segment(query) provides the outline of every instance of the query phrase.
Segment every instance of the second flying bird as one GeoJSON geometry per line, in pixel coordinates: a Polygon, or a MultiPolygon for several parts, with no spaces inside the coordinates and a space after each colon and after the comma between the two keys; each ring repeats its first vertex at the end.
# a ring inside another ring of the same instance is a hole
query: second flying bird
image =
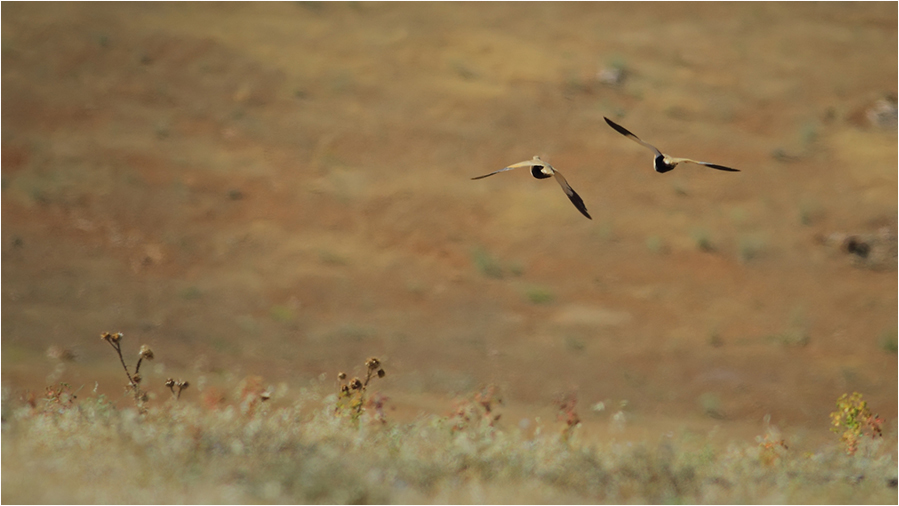
{"type": "Polygon", "coordinates": [[[585,217],[592,220],[581,197],[574,191],[563,176],[549,164],[540,159],[539,156],[534,156],[532,160],[520,162],[482,176],[472,178],[473,180],[480,179],[502,172],[522,167],[529,167],[532,177],[539,179],[554,177],[573,204],[585,217]]]}
{"type": "Polygon", "coordinates": [[[740,172],[740,170],[716,164],[694,160],[686,158],[679,158],[671,157],[662,153],[654,146],[642,140],[634,134],[620,125],[604,117],[608,125],[621,134],[628,138],[653,151],[655,154],[653,165],[656,172],[663,173],[673,170],[679,163],[692,163],[723,171],[740,172]]]}

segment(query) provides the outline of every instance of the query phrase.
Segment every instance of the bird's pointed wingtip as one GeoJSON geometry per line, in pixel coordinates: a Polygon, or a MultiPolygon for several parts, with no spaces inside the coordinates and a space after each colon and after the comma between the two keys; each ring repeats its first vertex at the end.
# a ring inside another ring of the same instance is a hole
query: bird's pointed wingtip
{"type": "Polygon", "coordinates": [[[740,171],[742,170],[729,167],[716,164],[705,164],[709,167],[723,171],[734,172],[742,172],[740,171]]]}

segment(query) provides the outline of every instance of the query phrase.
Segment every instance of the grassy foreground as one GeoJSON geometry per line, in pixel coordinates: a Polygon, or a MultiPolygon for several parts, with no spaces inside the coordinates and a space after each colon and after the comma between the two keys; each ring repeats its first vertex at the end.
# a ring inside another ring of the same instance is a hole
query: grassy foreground
{"type": "Polygon", "coordinates": [[[2,502],[7,503],[702,503],[896,503],[896,464],[892,457],[896,436],[864,440],[853,456],[838,444],[815,453],[798,453],[774,437],[717,450],[710,445],[673,440],[652,444],[588,444],[578,441],[576,415],[564,417],[543,433],[527,434],[515,427],[505,427],[492,412],[489,397],[477,396],[450,415],[422,417],[411,423],[397,423],[378,417],[379,404],[369,399],[364,408],[348,394],[320,399],[318,393],[304,389],[290,406],[276,407],[266,402],[268,393],[246,397],[238,405],[209,406],[173,399],[140,409],[116,407],[102,395],[74,398],[66,389],[57,389],[45,398],[29,404],[4,399],[2,442],[2,502]]]}

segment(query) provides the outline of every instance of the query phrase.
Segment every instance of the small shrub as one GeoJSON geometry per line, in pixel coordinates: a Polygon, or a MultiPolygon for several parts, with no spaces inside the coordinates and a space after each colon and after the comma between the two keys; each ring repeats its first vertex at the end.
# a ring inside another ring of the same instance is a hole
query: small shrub
{"type": "Polygon", "coordinates": [[[574,353],[579,353],[583,351],[586,347],[585,343],[582,339],[572,336],[566,336],[565,341],[566,348],[570,351],[574,353]]]}
{"type": "Polygon", "coordinates": [[[817,124],[810,122],[803,125],[800,130],[800,135],[801,141],[807,149],[811,149],[811,148],[817,140],[819,136],[819,132],[817,124]]]}
{"type": "MultiPolygon", "coordinates": [[[[365,361],[366,373],[364,381],[356,377],[348,381],[346,373],[338,372],[339,390],[340,390],[337,403],[335,407],[335,415],[348,414],[354,423],[359,423],[363,410],[367,405],[366,393],[369,384],[374,377],[383,378],[386,374],[378,358],[372,357],[365,361]]],[[[384,422],[383,415],[383,403],[388,398],[379,396],[378,401],[370,405],[375,408],[376,415],[380,418],[379,421],[384,422]]]]}
{"type": "Polygon", "coordinates": [[[768,338],[773,342],[785,347],[805,347],[810,341],[810,337],[805,329],[793,329],[772,335],[768,338]]]}
{"type": "Polygon", "coordinates": [[[552,302],[555,298],[552,292],[542,287],[531,287],[526,290],[525,295],[529,301],[535,304],[546,304],[552,302]]]}
{"type": "Polygon", "coordinates": [[[577,395],[576,391],[572,391],[558,399],[556,403],[558,409],[557,420],[564,423],[561,430],[561,437],[563,441],[568,442],[571,438],[575,429],[580,426],[581,421],[577,412],[577,395]]]}
{"type": "MultiPolygon", "coordinates": [[[[44,398],[44,411],[49,412],[55,411],[57,412],[65,410],[72,406],[77,396],[72,390],[69,384],[61,381],[57,386],[47,386],[44,398]]],[[[33,407],[37,406],[33,398],[28,403],[33,407]]]]}
{"type": "Polygon", "coordinates": [[[759,443],[759,459],[762,464],[769,467],[774,466],[780,462],[788,449],[788,447],[785,440],[769,432],[765,434],[764,438],[758,437],[757,440],[759,443]]]}
{"type": "Polygon", "coordinates": [[[691,234],[692,239],[698,250],[706,252],[713,252],[715,248],[711,240],[709,232],[703,229],[694,229],[691,234]]]}
{"type": "Polygon", "coordinates": [[[497,279],[502,279],[504,276],[504,272],[499,260],[492,256],[483,247],[478,247],[473,249],[471,254],[472,260],[477,270],[486,277],[497,279]]]}
{"type": "Polygon", "coordinates": [[[716,394],[710,392],[706,392],[699,396],[698,402],[704,414],[715,419],[721,419],[725,418],[721,404],[720,397],[716,394]]]}
{"type": "Polygon", "coordinates": [[[270,308],[270,315],[272,319],[278,322],[283,323],[289,323],[293,321],[296,317],[295,311],[290,307],[286,305],[275,305],[270,308]]]}
{"type": "Polygon", "coordinates": [[[842,432],[840,439],[844,446],[847,454],[854,455],[858,449],[859,440],[864,436],[868,436],[872,438],[882,437],[882,427],[884,420],[877,415],[872,414],[868,408],[867,402],[862,399],[862,394],[855,392],[851,395],[843,394],[837,401],[837,411],[831,413],[832,426],[831,430],[836,433],[842,432]]]}
{"type": "Polygon", "coordinates": [[[497,405],[502,405],[502,400],[498,393],[498,388],[494,385],[489,385],[475,394],[471,400],[467,400],[457,403],[450,417],[452,432],[456,432],[493,426],[501,418],[501,414],[495,411],[497,405]]]}
{"type": "Polygon", "coordinates": [[[741,262],[746,263],[759,257],[766,247],[766,242],[763,237],[756,235],[740,237],[738,244],[738,257],[741,262]]]}
{"type": "Polygon", "coordinates": [[[878,341],[880,348],[889,353],[897,354],[897,330],[886,330],[881,333],[878,341]]]}

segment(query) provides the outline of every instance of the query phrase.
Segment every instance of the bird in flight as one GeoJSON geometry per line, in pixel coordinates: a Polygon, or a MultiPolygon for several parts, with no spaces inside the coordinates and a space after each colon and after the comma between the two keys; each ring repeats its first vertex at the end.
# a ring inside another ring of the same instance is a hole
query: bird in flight
{"type": "Polygon", "coordinates": [[[522,167],[528,167],[533,177],[539,179],[554,177],[573,204],[583,215],[592,220],[581,197],[574,191],[560,172],[555,169],[549,164],[540,159],[539,156],[534,156],[532,160],[520,162],[482,176],[472,178],[472,180],[481,179],[499,173],[522,167]]]}
{"type": "Polygon", "coordinates": [[[676,158],[665,155],[652,145],[640,139],[634,134],[623,127],[604,117],[605,121],[614,129],[623,135],[651,150],[655,153],[653,165],[656,172],[664,173],[674,169],[680,163],[693,163],[724,171],[739,172],[739,170],[724,166],[685,158],[676,158]]]}

